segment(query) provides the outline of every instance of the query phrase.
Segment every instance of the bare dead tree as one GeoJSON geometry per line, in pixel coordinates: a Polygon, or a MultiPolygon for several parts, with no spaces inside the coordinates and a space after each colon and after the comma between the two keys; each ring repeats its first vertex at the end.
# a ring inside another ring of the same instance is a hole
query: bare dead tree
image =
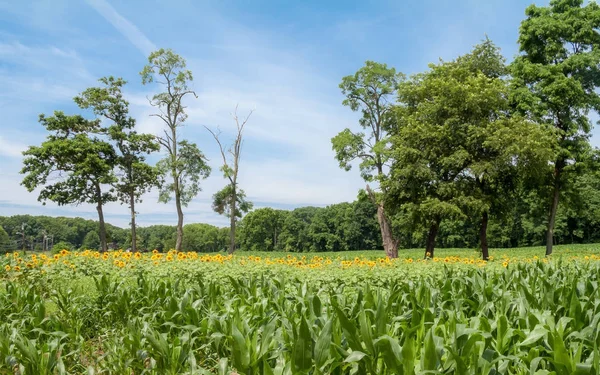
{"type": "Polygon", "coordinates": [[[211,133],[218,145],[222,158],[223,165],[221,167],[224,177],[227,181],[227,185],[213,196],[213,208],[217,213],[226,215],[230,220],[230,235],[229,254],[235,252],[235,232],[237,219],[241,218],[244,213],[249,211],[252,207],[252,203],[247,201],[244,191],[238,187],[238,177],[241,152],[243,141],[243,131],[250,117],[254,111],[252,109],[245,118],[241,119],[238,115],[238,105],[232,115],[235,122],[237,131],[233,143],[230,147],[226,148],[220,138],[221,134],[220,128],[214,131],[205,126],[206,129],[211,133]]]}

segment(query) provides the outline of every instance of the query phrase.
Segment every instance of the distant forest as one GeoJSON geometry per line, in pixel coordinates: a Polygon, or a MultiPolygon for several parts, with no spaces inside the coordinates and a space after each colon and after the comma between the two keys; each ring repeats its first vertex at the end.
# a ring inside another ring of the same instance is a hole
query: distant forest
{"type": "MultiPolygon", "coordinates": [[[[248,251],[275,251],[310,252],[382,249],[381,236],[376,216],[376,208],[362,190],[355,202],[334,204],[326,207],[303,207],[288,211],[269,208],[258,208],[247,214],[240,222],[236,237],[237,250],[248,251]]],[[[77,218],[19,215],[8,217],[0,217],[0,251],[10,251],[24,248],[28,250],[99,249],[98,221],[77,218]]],[[[600,180],[595,173],[588,173],[577,183],[579,194],[574,194],[569,203],[559,207],[555,243],[562,244],[600,242],[600,180]]],[[[504,215],[502,221],[492,215],[489,226],[489,244],[493,247],[508,247],[538,245],[544,245],[546,226],[544,216],[538,212],[539,200],[524,193],[513,203],[510,214],[504,215]]],[[[196,223],[184,225],[183,249],[187,251],[207,252],[226,251],[229,244],[229,228],[221,228],[208,224],[196,223]]],[[[465,220],[445,220],[440,224],[439,241],[440,247],[478,248],[479,244],[478,217],[465,220]]],[[[176,227],[167,225],[155,225],[139,228],[137,232],[139,250],[148,251],[155,249],[165,251],[175,247],[176,227]]],[[[410,227],[398,221],[394,223],[401,238],[401,245],[405,248],[423,247],[426,240],[426,230],[412,232],[410,227]]],[[[126,249],[131,245],[131,230],[107,224],[107,234],[110,247],[126,249]]]]}

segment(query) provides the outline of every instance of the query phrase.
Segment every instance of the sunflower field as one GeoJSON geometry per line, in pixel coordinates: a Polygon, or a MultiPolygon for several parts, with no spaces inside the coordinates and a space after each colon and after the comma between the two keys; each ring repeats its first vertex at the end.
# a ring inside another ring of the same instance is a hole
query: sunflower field
{"type": "Polygon", "coordinates": [[[184,252],[150,253],[63,251],[57,255],[8,253],[0,259],[0,374],[248,374],[565,374],[600,374],[600,256],[595,248],[581,248],[559,250],[553,259],[539,258],[531,251],[496,251],[497,258],[487,262],[479,261],[475,252],[441,250],[436,259],[421,259],[406,251],[401,259],[389,260],[373,252],[294,256],[282,253],[256,253],[243,255],[201,254],[184,252]]]}

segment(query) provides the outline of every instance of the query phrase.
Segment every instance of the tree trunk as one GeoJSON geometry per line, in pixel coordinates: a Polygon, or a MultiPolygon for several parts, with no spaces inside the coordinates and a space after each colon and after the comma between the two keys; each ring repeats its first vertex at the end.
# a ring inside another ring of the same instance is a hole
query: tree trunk
{"type": "Polygon", "coordinates": [[[482,252],[482,259],[486,261],[489,259],[489,252],[487,240],[487,236],[488,216],[488,212],[484,211],[482,215],[482,218],[480,230],[480,240],[482,252]]]}
{"type": "Polygon", "coordinates": [[[381,204],[377,204],[377,216],[380,227],[382,239],[383,246],[387,257],[391,259],[398,257],[398,241],[394,239],[392,233],[391,224],[385,212],[384,208],[381,204]]]}
{"type": "Polygon", "coordinates": [[[178,190],[176,190],[175,195],[176,206],[178,218],[177,227],[176,244],[175,248],[179,253],[182,249],[183,229],[183,221],[184,217],[181,205],[181,198],[178,190]]]}
{"type": "Polygon", "coordinates": [[[559,202],[560,186],[560,180],[562,173],[562,168],[563,162],[557,160],[554,172],[554,187],[552,200],[549,217],[547,233],[546,242],[546,256],[551,255],[553,250],[554,230],[557,210],[559,202]]]}
{"type": "Polygon", "coordinates": [[[105,224],[103,212],[102,202],[100,201],[97,205],[97,210],[99,217],[99,234],[101,246],[101,251],[106,253],[107,249],[107,240],[105,224]]]}
{"type": "Polygon", "coordinates": [[[435,219],[435,221],[431,224],[427,239],[425,253],[425,258],[430,257],[430,258],[434,258],[435,243],[437,234],[439,229],[440,220],[439,219],[435,219]]]}
{"type": "Polygon", "coordinates": [[[171,130],[172,143],[171,144],[171,173],[173,178],[174,186],[175,200],[178,219],[176,231],[176,244],[175,248],[179,253],[182,249],[183,231],[183,223],[184,217],[182,207],[181,198],[181,194],[179,180],[180,175],[177,166],[177,139],[176,126],[170,126],[171,130]]]}
{"type": "Polygon", "coordinates": [[[546,241],[546,256],[551,255],[553,251],[554,230],[557,210],[559,201],[559,195],[560,189],[559,184],[555,182],[552,201],[549,218],[548,225],[546,241]]]}
{"type": "Polygon", "coordinates": [[[234,187],[233,193],[231,197],[230,212],[230,242],[228,254],[233,254],[235,250],[235,240],[236,218],[236,214],[235,216],[236,208],[236,192],[234,187]]]}
{"type": "Polygon", "coordinates": [[[137,249],[136,224],[135,202],[135,196],[133,192],[131,192],[130,195],[130,200],[131,222],[131,233],[132,237],[131,246],[131,251],[136,253],[137,249]]]}
{"type": "Polygon", "coordinates": [[[387,257],[391,259],[398,257],[398,245],[399,241],[395,239],[393,235],[390,221],[386,214],[385,210],[383,205],[377,202],[374,193],[367,184],[366,189],[372,202],[377,206],[377,217],[380,228],[382,239],[382,243],[387,257]]]}

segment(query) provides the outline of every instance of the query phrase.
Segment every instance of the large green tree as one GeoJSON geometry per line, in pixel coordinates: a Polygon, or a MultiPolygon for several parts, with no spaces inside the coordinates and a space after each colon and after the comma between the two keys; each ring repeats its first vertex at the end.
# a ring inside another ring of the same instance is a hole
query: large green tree
{"type": "Polygon", "coordinates": [[[546,238],[546,256],[551,254],[554,241],[554,232],[561,193],[572,178],[567,175],[575,172],[582,155],[587,147],[591,124],[588,114],[592,110],[597,112],[600,108],[600,97],[597,92],[600,80],[600,7],[594,1],[584,5],[584,0],[552,0],[549,6],[541,7],[534,5],[529,6],[526,11],[527,18],[521,23],[519,38],[520,54],[515,60],[511,67],[515,89],[513,99],[516,109],[527,115],[534,121],[552,126],[558,146],[558,151],[550,166],[545,191],[549,200],[546,238]]]}
{"type": "MultiPolygon", "coordinates": [[[[353,111],[358,111],[362,114],[358,123],[365,132],[355,132],[348,128],[332,138],[332,145],[341,168],[350,170],[354,161],[360,161],[359,167],[361,175],[366,182],[377,181],[385,177],[386,150],[389,140],[389,131],[394,128],[395,117],[393,113],[394,94],[398,84],[403,79],[403,75],[384,64],[368,61],[353,75],[345,76],[339,86],[345,96],[343,105],[347,106],[353,111]]],[[[390,258],[396,258],[398,254],[398,239],[393,233],[391,220],[386,211],[383,200],[367,184],[367,190],[373,202],[377,207],[377,215],[381,233],[383,245],[386,255],[390,258]]]]}
{"type": "Polygon", "coordinates": [[[184,237],[183,246],[188,251],[194,251],[206,253],[207,252],[216,252],[222,250],[223,244],[220,237],[219,228],[208,224],[200,223],[198,224],[186,224],[184,227],[184,237]]]}
{"type": "Polygon", "coordinates": [[[131,230],[131,249],[134,253],[137,249],[136,220],[135,204],[140,202],[143,194],[159,184],[159,170],[146,163],[146,155],[159,150],[159,146],[152,134],[140,134],[135,130],[136,120],[129,115],[129,104],[123,97],[122,88],[126,83],[122,78],[106,77],[100,79],[103,86],[89,88],[75,98],[76,103],[83,109],[91,108],[97,116],[100,116],[110,122],[108,126],[102,129],[116,146],[117,154],[116,166],[118,179],[115,183],[115,189],[120,202],[129,206],[131,220],[130,224],[131,230]]]}
{"type": "Polygon", "coordinates": [[[180,139],[178,129],[182,126],[188,117],[185,110],[184,100],[188,95],[197,96],[189,87],[189,83],[193,80],[192,72],[186,68],[186,61],[171,50],[160,49],[150,54],[148,58],[148,63],[140,73],[144,84],[155,82],[159,83],[165,90],[155,95],[150,99],[150,104],[158,109],[158,113],[152,115],[159,118],[167,127],[157,139],[168,155],[157,164],[162,173],[170,175],[171,182],[161,185],[159,201],[166,203],[174,196],[178,218],[176,243],[175,247],[179,252],[182,248],[183,232],[183,208],[201,191],[200,181],[210,175],[210,168],[206,163],[206,159],[195,143],[180,139]]]}
{"type": "Polygon", "coordinates": [[[464,219],[472,215],[480,216],[480,242],[484,259],[488,259],[487,228],[489,214],[495,210],[497,215],[506,206],[516,183],[517,172],[536,161],[544,162],[550,153],[544,147],[544,133],[542,128],[510,113],[508,83],[503,79],[504,63],[498,49],[488,40],[474,48],[472,52],[453,61],[430,65],[430,71],[416,75],[399,86],[399,129],[392,138],[393,147],[390,153],[392,160],[391,174],[382,186],[386,187],[388,204],[402,215],[407,216],[428,229],[425,253],[433,258],[436,238],[443,219],[464,219]]]}
{"type": "Polygon", "coordinates": [[[37,199],[44,203],[49,200],[61,205],[89,203],[95,204],[99,219],[99,234],[102,252],[107,250],[107,237],[103,211],[103,206],[107,203],[117,199],[112,187],[116,180],[114,169],[117,160],[116,153],[112,145],[106,141],[94,135],[100,132],[100,120],[87,120],[79,115],[66,116],[63,112],[55,111],[53,116],[40,115],[39,121],[50,133],[40,146],[30,146],[24,153],[23,167],[21,173],[25,175],[22,183],[30,192],[36,189],[41,188],[37,199]]]}
{"type": "Polygon", "coordinates": [[[83,241],[80,249],[83,250],[98,250],[100,243],[99,236],[97,232],[95,231],[91,231],[86,234],[86,235],[83,241]]]}
{"type": "Polygon", "coordinates": [[[231,254],[235,251],[236,225],[237,220],[241,218],[243,214],[249,211],[253,206],[252,202],[247,201],[245,193],[239,186],[238,179],[243,138],[243,131],[252,113],[252,111],[243,119],[238,118],[237,107],[232,116],[236,124],[236,131],[235,138],[232,145],[227,150],[220,138],[220,131],[216,132],[207,127],[206,128],[213,136],[219,148],[222,158],[223,165],[220,168],[227,183],[225,187],[213,195],[213,208],[217,213],[226,215],[230,220],[230,236],[229,253],[231,254]]]}
{"type": "Polygon", "coordinates": [[[258,251],[275,251],[282,250],[283,248],[280,238],[283,228],[285,220],[289,213],[287,211],[274,209],[269,207],[260,208],[250,212],[244,217],[240,223],[240,247],[245,250],[258,251]]]}

